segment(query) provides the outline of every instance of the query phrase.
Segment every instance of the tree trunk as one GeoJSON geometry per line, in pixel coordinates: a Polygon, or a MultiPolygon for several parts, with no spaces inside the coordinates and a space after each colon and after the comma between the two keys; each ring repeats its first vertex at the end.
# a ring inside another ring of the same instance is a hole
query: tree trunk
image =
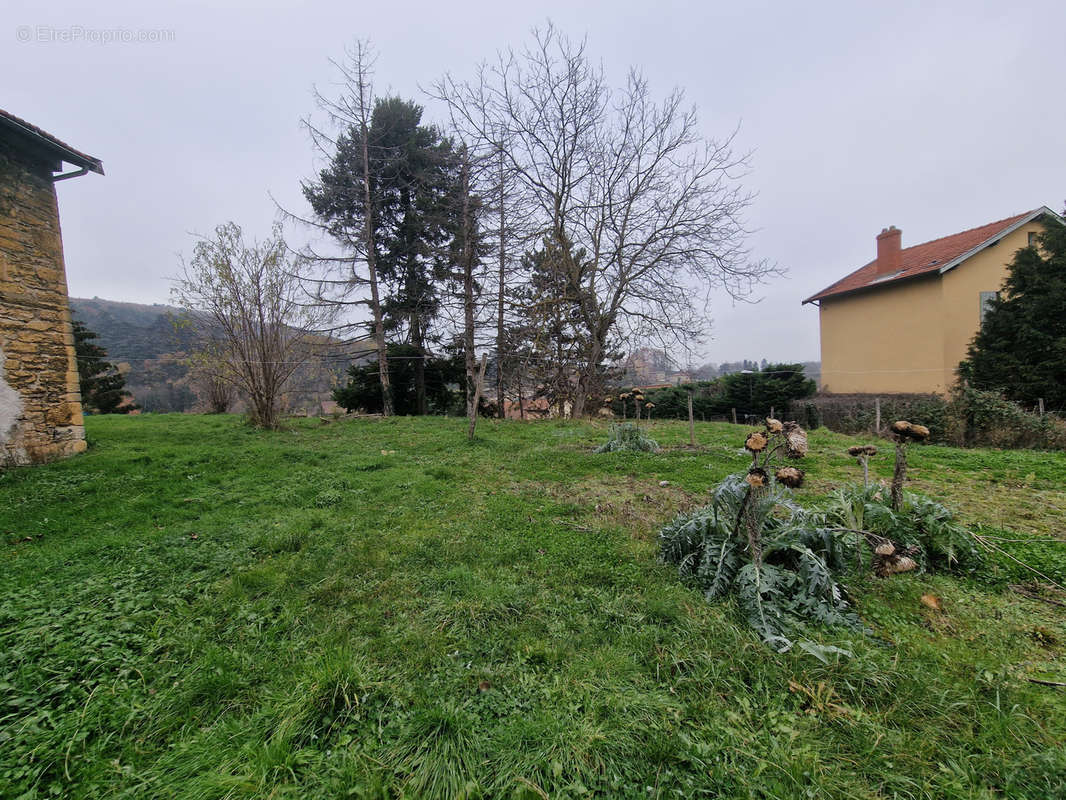
{"type": "Polygon", "coordinates": [[[470,239],[471,235],[469,197],[469,164],[465,151],[462,155],[461,174],[462,211],[461,229],[462,241],[461,253],[463,274],[464,331],[465,366],[466,370],[466,405],[468,415],[476,412],[474,396],[475,390],[475,341],[474,318],[473,277],[473,257],[470,239]]]}
{"type": "Polygon", "coordinates": [[[376,256],[376,246],[369,172],[368,126],[364,118],[361,126],[362,140],[363,184],[365,208],[365,234],[366,256],[371,294],[371,300],[375,338],[377,349],[382,399],[383,416],[392,416],[394,412],[392,393],[388,369],[387,349],[378,283],[376,256]]]}
{"type": "Polygon", "coordinates": [[[478,415],[478,407],[480,402],[480,398],[486,367],[487,354],[483,353],[478,374],[476,380],[472,407],[473,409],[470,416],[468,432],[468,439],[473,441],[478,415]]]}
{"type": "Polygon", "coordinates": [[[504,179],[504,155],[502,147],[499,154],[498,175],[499,234],[498,271],[497,323],[497,339],[496,343],[497,357],[497,396],[498,418],[505,419],[504,402],[504,346],[505,342],[504,309],[506,274],[506,217],[504,203],[505,192],[504,179]]]}
{"type": "Polygon", "coordinates": [[[586,401],[588,396],[593,390],[599,362],[605,350],[605,336],[602,330],[602,320],[593,332],[591,345],[588,355],[588,361],[582,372],[579,382],[579,389],[574,416],[579,417],[583,415],[586,401]]]}

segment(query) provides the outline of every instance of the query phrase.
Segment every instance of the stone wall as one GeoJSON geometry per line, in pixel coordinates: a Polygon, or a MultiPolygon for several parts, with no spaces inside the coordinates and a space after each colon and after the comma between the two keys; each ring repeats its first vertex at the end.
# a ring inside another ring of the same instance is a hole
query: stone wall
{"type": "Polygon", "coordinates": [[[6,142],[0,142],[0,467],[43,462],[81,452],[86,448],[56,197],[47,162],[6,142]]]}

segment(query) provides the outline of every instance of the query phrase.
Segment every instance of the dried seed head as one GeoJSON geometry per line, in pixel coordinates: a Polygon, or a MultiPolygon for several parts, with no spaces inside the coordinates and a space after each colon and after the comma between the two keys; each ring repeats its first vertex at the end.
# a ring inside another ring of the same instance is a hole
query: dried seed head
{"type": "Polygon", "coordinates": [[[866,445],[863,449],[866,455],[871,456],[876,455],[878,451],[876,446],[872,445],[866,445]]]}
{"type": "Polygon", "coordinates": [[[758,488],[766,486],[768,480],[768,476],[765,470],[761,468],[754,468],[749,471],[745,479],[753,488],[758,488]]]}
{"type": "Polygon", "coordinates": [[[892,568],[892,572],[897,573],[912,571],[918,567],[917,562],[912,558],[905,556],[900,556],[892,568]]]}
{"type": "Polygon", "coordinates": [[[787,431],[785,435],[786,441],[786,452],[789,458],[797,459],[802,458],[808,453],[808,442],[806,432],[797,425],[792,429],[787,431]]]}
{"type": "Polygon", "coordinates": [[[646,404],[645,402],[645,408],[654,408],[655,404],[651,402],[647,402],[646,404]]]}
{"type": "Polygon", "coordinates": [[[886,542],[879,545],[875,549],[875,554],[882,556],[889,556],[895,553],[895,546],[890,542],[886,542]]]}
{"type": "Polygon", "coordinates": [[[783,425],[779,420],[772,418],[766,418],[765,422],[767,431],[772,434],[781,433],[783,430],[783,425]]]}
{"type": "Polygon", "coordinates": [[[877,574],[883,577],[887,577],[893,574],[911,571],[915,570],[918,565],[914,559],[907,556],[893,555],[886,557],[877,568],[877,574]]]}
{"type": "Polygon", "coordinates": [[[756,431],[749,433],[745,441],[745,448],[754,453],[762,452],[767,445],[767,437],[761,432],[756,431]]]}
{"type": "Polygon", "coordinates": [[[849,456],[856,457],[865,454],[866,450],[864,446],[855,445],[848,448],[847,452],[849,456]]]}
{"type": "Polygon", "coordinates": [[[775,476],[777,481],[790,488],[797,488],[802,485],[804,478],[804,472],[796,467],[786,466],[777,470],[775,476]]]}
{"type": "Polygon", "coordinates": [[[605,396],[603,400],[604,404],[609,404],[613,402],[613,397],[611,396],[605,396]]]}
{"type": "Polygon", "coordinates": [[[902,436],[906,435],[910,431],[911,425],[908,421],[902,420],[898,420],[892,424],[891,429],[895,434],[902,436]]]}
{"type": "Polygon", "coordinates": [[[910,437],[916,440],[923,440],[928,438],[930,434],[930,430],[926,426],[915,424],[911,424],[908,434],[910,437]]]}

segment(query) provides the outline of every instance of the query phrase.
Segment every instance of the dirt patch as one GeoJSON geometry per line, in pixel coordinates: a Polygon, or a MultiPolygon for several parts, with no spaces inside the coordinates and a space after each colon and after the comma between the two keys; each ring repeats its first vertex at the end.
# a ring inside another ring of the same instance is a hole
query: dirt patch
{"type": "Polygon", "coordinates": [[[954,473],[950,486],[922,480],[908,481],[906,489],[940,499],[958,512],[960,520],[965,524],[978,523],[1026,533],[1050,536],[1062,540],[1066,539],[1066,504],[1061,491],[968,479],[954,473]]]}
{"type": "Polygon", "coordinates": [[[634,538],[650,539],[661,526],[679,512],[707,502],[706,498],[701,498],[672,485],[660,486],[657,481],[629,476],[619,476],[615,478],[595,478],[583,480],[580,484],[545,484],[526,482],[515,485],[512,492],[544,494],[553,501],[567,508],[568,513],[560,516],[560,523],[582,528],[618,526],[628,529],[634,538]]]}

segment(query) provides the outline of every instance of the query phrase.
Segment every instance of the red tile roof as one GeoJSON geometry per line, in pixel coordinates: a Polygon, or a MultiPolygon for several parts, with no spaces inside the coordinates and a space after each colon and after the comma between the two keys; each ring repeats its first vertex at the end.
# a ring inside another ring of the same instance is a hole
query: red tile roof
{"type": "Polygon", "coordinates": [[[42,129],[0,108],[0,130],[5,129],[11,131],[20,136],[33,140],[39,145],[43,146],[60,160],[97,173],[103,174],[102,162],[98,159],[88,155],[68,145],[42,129]]]}
{"type": "Polygon", "coordinates": [[[873,287],[878,287],[938,271],[953,261],[999,235],[1012,226],[1037,213],[1043,209],[1036,209],[952,235],[902,249],[901,254],[901,271],[889,277],[877,279],[876,270],[876,259],[803,301],[808,303],[835,296],[873,287]]]}

